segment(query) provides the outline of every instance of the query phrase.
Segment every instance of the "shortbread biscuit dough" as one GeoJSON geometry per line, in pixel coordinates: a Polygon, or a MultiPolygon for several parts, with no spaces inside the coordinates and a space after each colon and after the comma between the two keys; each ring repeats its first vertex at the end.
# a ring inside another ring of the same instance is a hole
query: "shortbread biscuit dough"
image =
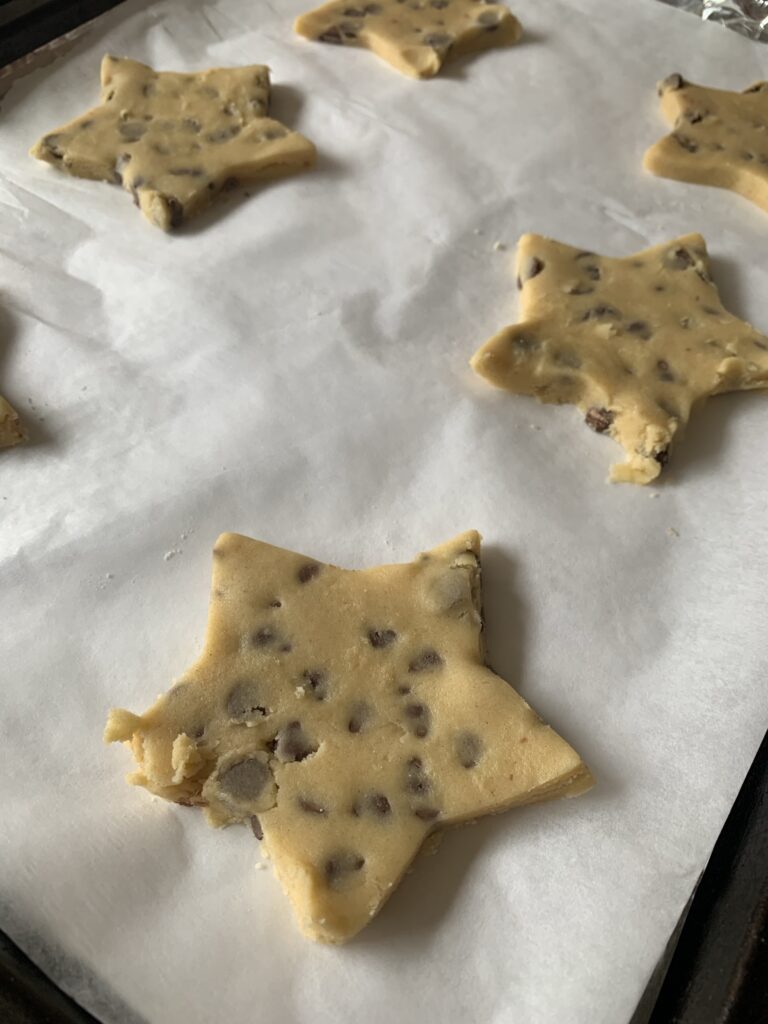
{"type": "Polygon", "coordinates": [[[478,533],[468,532],[408,563],[358,571],[345,570],[235,534],[224,534],[216,541],[208,629],[202,657],[142,716],[115,709],[110,714],[104,739],[129,742],[139,769],[128,779],[171,801],[202,806],[212,826],[248,821],[263,842],[306,936],[337,944],[356,934],[381,908],[428,835],[434,830],[558,795],[576,795],[593,783],[580,757],[483,661],[478,533]]]}
{"type": "Polygon", "coordinates": [[[740,93],[702,87],[688,82],[679,74],[672,74],[659,83],[658,89],[664,118],[673,125],[673,131],[645,152],[644,164],[646,169],[659,176],[729,189],[739,193],[768,211],[768,82],[757,82],[740,93]]]}
{"type": "Polygon", "coordinates": [[[646,484],[656,478],[668,459],[672,439],[687,422],[694,404],[713,394],[768,387],[768,338],[724,309],[712,279],[704,238],[694,233],[621,259],[608,258],[535,235],[523,235],[517,249],[517,282],[521,292],[521,323],[504,329],[480,348],[470,363],[477,373],[494,385],[519,394],[532,395],[544,402],[575,404],[585,415],[587,424],[597,432],[609,434],[626,450],[627,460],[612,467],[611,480],[646,484]]]}
{"type": "Polygon", "coordinates": [[[479,0],[379,0],[369,3],[349,3],[344,0],[333,0],[295,20],[295,31],[306,38],[332,44],[366,47],[405,75],[421,78],[434,77],[447,59],[468,52],[517,42],[523,33],[520,24],[505,5],[479,0]]]}
{"type": "Polygon", "coordinates": [[[18,415],[9,403],[0,395],[0,448],[13,446],[25,438],[18,415]]]}
{"type": "Polygon", "coordinates": [[[30,154],[76,176],[122,184],[151,223],[165,230],[175,228],[209,204],[214,197],[243,183],[300,170],[314,163],[315,148],[306,138],[268,117],[270,91],[269,68],[260,66],[206,70],[197,74],[158,72],[136,61],[106,56],[101,65],[102,104],[40,139],[30,154]]]}

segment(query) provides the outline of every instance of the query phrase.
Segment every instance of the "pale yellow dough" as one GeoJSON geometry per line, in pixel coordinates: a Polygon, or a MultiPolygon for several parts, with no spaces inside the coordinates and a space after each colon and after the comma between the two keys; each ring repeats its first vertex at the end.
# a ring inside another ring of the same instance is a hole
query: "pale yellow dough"
{"type": "Polygon", "coordinates": [[[215,196],[242,184],[299,170],[313,164],[316,149],[307,139],[268,117],[270,89],[269,68],[259,65],[203,71],[195,74],[158,72],[136,61],[105,56],[101,66],[102,104],[41,138],[30,151],[33,156],[78,177],[121,183],[151,223],[165,230],[174,228],[209,204],[215,196]]]}
{"type": "Polygon", "coordinates": [[[480,0],[379,0],[369,3],[349,3],[344,0],[333,0],[296,19],[294,28],[297,33],[309,39],[339,45],[366,47],[404,74],[419,78],[434,77],[446,60],[464,53],[518,42],[522,33],[521,25],[504,5],[480,0]]]}
{"type": "Polygon", "coordinates": [[[478,533],[468,532],[408,563],[358,571],[345,570],[235,534],[223,534],[215,544],[211,605],[203,655],[184,676],[141,717],[120,709],[111,711],[104,739],[129,742],[139,768],[128,780],[172,801],[203,806],[212,826],[248,821],[262,840],[306,936],[337,944],[355,935],[380,909],[426,839],[434,830],[551,797],[578,794],[593,784],[590,773],[577,754],[483,661],[478,533]]]}
{"type": "Polygon", "coordinates": [[[740,93],[702,87],[685,81],[680,74],[672,74],[658,84],[663,116],[675,129],[647,151],[644,160],[645,168],[655,174],[669,178],[730,189],[742,195],[768,211],[768,82],[757,82],[740,93]]]}
{"type": "Polygon", "coordinates": [[[0,448],[5,447],[9,447],[17,444],[24,439],[24,435],[18,415],[8,402],[0,395],[0,448]]]}
{"type": "Polygon", "coordinates": [[[645,484],[656,478],[667,461],[672,439],[687,422],[694,404],[713,394],[768,387],[768,338],[724,309],[712,278],[704,238],[694,233],[621,259],[608,258],[535,235],[523,235],[517,247],[517,272],[521,298],[521,323],[505,328],[480,348],[470,362],[477,373],[494,385],[518,394],[532,395],[544,402],[574,404],[585,413],[587,424],[599,433],[607,433],[624,447],[627,460],[612,467],[611,480],[645,484]]]}

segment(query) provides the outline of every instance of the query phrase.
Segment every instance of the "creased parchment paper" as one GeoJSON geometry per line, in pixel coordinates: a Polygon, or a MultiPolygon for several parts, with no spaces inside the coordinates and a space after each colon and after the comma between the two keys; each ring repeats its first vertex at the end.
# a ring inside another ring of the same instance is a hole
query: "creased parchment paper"
{"type": "Polygon", "coordinates": [[[461,63],[427,84],[402,78],[368,53],[309,44],[290,32],[301,1],[125,3],[100,21],[65,57],[16,85],[3,102],[0,124],[0,303],[3,308],[2,386],[30,429],[31,443],[3,454],[0,469],[2,572],[0,915],[2,926],[63,986],[107,1024],[418,1022],[513,1024],[615,1024],[628,1020],[707,857],[766,726],[767,396],[720,397],[696,417],[659,489],[606,485],[612,443],[586,429],[573,409],[545,407],[489,389],[466,366],[476,346],[517,314],[511,259],[516,238],[529,229],[614,256],[698,229],[708,238],[725,300],[735,312],[768,330],[768,216],[732,194],[653,178],[641,172],[641,154],[663,131],[654,83],[673,70],[711,85],[740,89],[767,73],[764,48],[656,3],[516,0],[526,42],[461,63]],[[211,547],[218,532],[232,529],[349,567],[399,561],[472,526],[484,532],[488,641],[492,662],[585,757],[600,781],[590,795],[515,812],[448,836],[435,857],[421,860],[378,919],[347,949],[321,948],[302,940],[270,870],[257,871],[258,844],[246,829],[211,832],[195,810],[168,805],[122,783],[128,751],[101,746],[101,731],[110,704],[142,710],[197,656],[205,624],[211,547]],[[274,70],[274,115],[312,138],[321,154],[316,171],[252,190],[171,238],[148,226],[119,188],[67,177],[26,157],[33,140],[97,100],[99,60],[109,51],[173,70],[265,61],[274,70]]]}

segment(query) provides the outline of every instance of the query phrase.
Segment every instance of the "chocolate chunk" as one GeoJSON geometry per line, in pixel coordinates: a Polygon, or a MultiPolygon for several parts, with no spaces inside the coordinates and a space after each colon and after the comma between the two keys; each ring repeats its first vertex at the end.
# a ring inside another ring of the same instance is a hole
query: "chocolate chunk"
{"type": "Polygon", "coordinates": [[[147,130],[147,125],[141,122],[133,121],[126,121],[118,124],[117,128],[118,132],[124,141],[129,142],[134,142],[138,141],[143,137],[147,130]]]}
{"type": "Polygon", "coordinates": [[[250,817],[250,822],[251,828],[256,839],[260,841],[263,839],[263,830],[258,817],[254,815],[250,817]]]}
{"type": "MultiPolygon", "coordinates": [[[[169,215],[169,225],[171,229],[178,228],[183,222],[183,207],[180,201],[174,197],[159,194],[160,199],[164,202],[169,215]]],[[[134,180],[134,188],[139,188],[138,184],[134,180]]]]}
{"type": "Polygon", "coordinates": [[[658,86],[658,94],[660,95],[666,91],[676,91],[684,87],[686,83],[682,76],[678,73],[673,73],[660,82],[658,86]]]}
{"type": "Polygon", "coordinates": [[[277,758],[282,762],[300,762],[318,750],[318,745],[310,740],[305,734],[299,721],[295,720],[290,722],[277,734],[275,750],[277,758]]]}
{"type": "Polygon", "coordinates": [[[743,94],[751,94],[763,92],[768,92],[768,82],[760,82],[744,90],[743,89],[743,94]]]}
{"type": "Polygon", "coordinates": [[[208,133],[205,137],[206,141],[216,144],[228,141],[237,136],[241,130],[239,125],[231,125],[229,127],[208,133]]]}
{"type": "Polygon", "coordinates": [[[601,321],[615,319],[621,319],[622,314],[618,309],[608,304],[600,304],[585,312],[581,318],[581,322],[592,320],[596,320],[601,321]]]}
{"type": "Polygon", "coordinates": [[[219,775],[218,781],[220,789],[229,796],[238,801],[250,801],[256,799],[271,778],[271,773],[268,767],[260,760],[255,758],[248,758],[232,765],[219,775]]]}
{"type": "Polygon", "coordinates": [[[251,642],[254,647],[261,648],[271,645],[275,640],[275,633],[269,626],[258,629],[251,636],[251,642]]]}
{"type": "Polygon", "coordinates": [[[585,418],[585,423],[593,430],[598,433],[604,433],[609,430],[614,420],[614,413],[606,408],[592,407],[588,409],[585,418]]]}
{"type": "Polygon", "coordinates": [[[400,695],[407,695],[411,693],[411,687],[406,685],[399,685],[397,688],[397,693],[400,695]]]}
{"type": "Polygon", "coordinates": [[[379,792],[373,792],[357,799],[352,808],[352,814],[357,817],[361,817],[365,812],[373,816],[382,818],[388,816],[392,810],[390,802],[386,796],[379,792]]]}
{"type": "Polygon", "coordinates": [[[239,722],[244,722],[260,716],[265,717],[271,712],[261,701],[258,684],[252,681],[240,681],[233,686],[226,699],[226,710],[230,719],[239,722]]]}
{"type": "Polygon", "coordinates": [[[669,451],[668,447],[666,447],[653,454],[653,458],[662,466],[668,465],[669,457],[669,451]]]}
{"type": "Polygon", "coordinates": [[[312,694],[316,700],[321,701],[325,700],[328,694],[327,677],[325,672],[320,669],[312,669],[303,671],[302,677],[304,681],[308,686],[312,694]]]}
{"type": "Polygon", "coordinates": [[[668,382],[673,382],[675,378],[666,360],[658,360],[656,364],[657,374],[660,380],[668,382]]]}
{"type": "Polygon", "coordinates": [[[379,649],[390,646],[397,639],[397,633],[391,629],[383,629],[379,630],[370,630],[368,634],[369,641],[372,647],[379,649]]]}
{"type": "Polygon", "coordinates": [[[320,569],[320,565],[317,563],[306,563],[298,570],[297,577],[299,582],[303,584],[318,576],[320,569]]]}
{"type": "Polygon", "coordinates": [[[435,32],[430,33],[423,37],[422,43],[425,45],[437,50],[447,50],[452,44],[454,40],[452,36],[446,33],[435,32]]]}
{"type": "Polygon", "coordinates": [[[671,133],[671,137],[675,140],[682,149],[692,154],[697,152],[699,148],[698,143],[685,134],[676,131],[671,133]]]}
{"type": "Polygon", "coordinates": [[[685,123],[692,124],[699,124],[704,118],[705,114],[698,110],[691,110],[686,112],[681,116],[681,120],[685,123]]]}
{"type": "Polygon", "coordinates": [[[545,265],[543,261],[536,257],[531,257],[525,268],[522,276],[524,281],[527,281],[535,277],[543,271],[545,265]]]}
{"type": "Polygon", "coordinates": [[[456,737],[456,752],[459,762],[464,768],[469,769],[476,767],[482,755],[482,742],[477,734],[467,731],[463,731],[456,737]]]}
{"type": "Polygon", "coordinates": [[[512,346],[519,351],[529,353],[540,349],[540,342],[534,336],[523,334],[515,334],[511,339],[512,346]]]}
{"type": "Polygon", "coordinates": [[[576,295],[592,294],[595,290],[592,286],[582,283],[577,283],[566,288],[567,294],[576,295]]]}
{"type": "Polygon", "coordinates": [[[323,871],[327,884],[333,888],[342,888],[345,882],[349,881],[351,876],[360,871],[365,863],[365,859],[357,853],[349,851],[342,851],[328,858],[323,865],[323,871]]]}
{"type": "Polygon", "coordinates": [[[414,815],[421,820],[427,822],[435,820],[439,816],[439,812],[436,808],[427,806],[428,807],[421,807],[414,809],[414,815]]]}
{"type": "Polygon", "coordinates": [[[433,648],[426,648],[413,658],[409,664],[409,671],[414,672],[431,671],[443,667],[443,659],[433,648]]]}
{"type": "Polygon", "coordinates": [[[352,706],[348,720],[348,730],[350,733],[357,734],[363,729],[372,716],[372,709],[370,705],[364,702],[357,702],[352,706]]]}
{"type": "Polygon", "coordinates": [[[592,264],[590,264],[583,267],[583,271],[589,279],[595,282],[601,280],[601,272],[599,266],[592,264]]]}
{"type": "Polygon", "coordinates": [[[407,763],[406,770],[406,788],[408,792],[417,795],[421,795],[429,792],[431,788],[430,782],[424,770],[423,763],[419,757],[411,757],[407,763]]]}
{"type": "Polygon", "coordinates": [[[644,321],[634,321],[627,325],[626,330],[629,333],[643,340],[649,340],[652,336],[653,332],[649,324],[644,321]]]}
{"type": "Polygon", "coordinates": [[[431,715],[428,708],[422,703],[410,703],[404,708],[404,713],[410,728],[414,735],[419,738],[423,738],[428,735],[431,715]]]}
{"type": "Polygon", "coordinates": [[[325,815],[327,812],[326,808],[317,802],[309,798],[301,797],[298,800],[299,807],[307,813],[319,815],[325,815]]]}
{"type": "Polygon", "coordinates": [[[357,37],[357,32],[355,28],[350,29],[349,23],[345,23],[345,28],[340,25],[336,26],[331,26],[317,37],[319,41],[339,45],[343,45],[346,39],[353,39],[357,37]]]}

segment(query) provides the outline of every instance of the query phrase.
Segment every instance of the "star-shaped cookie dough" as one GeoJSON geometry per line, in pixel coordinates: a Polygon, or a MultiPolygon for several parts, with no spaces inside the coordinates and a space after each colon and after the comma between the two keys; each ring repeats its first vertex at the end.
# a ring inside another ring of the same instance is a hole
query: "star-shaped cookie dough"
{"type": "Polygon", "coordinates": [[[312,165],[316,149],[306,138],[267,116],[270,93],[269,68],[257,65],[237,68],[213,69],[194,74],[158,72],[136,61],[106,56],[101,63],[102,104],[38,140],[30,154],[76,176],[121,183],[151,223],[167,231],[203,209],[218,194],[250,181],[282,175],[312,165]]]}
{"type": "Polygon", "coordinates": [[[561,794],[577,795],[593,783],[579,756],[483,661],[479,535],[473,530],[417,558],[414,562],[359,571],[345,570],[238,535],[225,533],[216,541],[209,621],[203,654],[187,673],[141,717],[120,709],[111,711],[104,739],[129,742],[140,768],[128,780],[174,802],[202,805],[212,825],[249,821],[266,848],[305,934],[320,941],[339,943],[351,938],[380,910],[431,831],[561,794]]]}
{"type": "Polygon", "coordinates": [[[478,350],[470,363],[476,372],[494,385],[519,394],[532,395],[544,402],[574,404],[586,414],[586,423],[597,432],[610,434],[627,451],[626,461],[612,467],[611,480],[646,484],[656,478],[668,459],[671,440],[687,422],[694,403],[717,393],[768,387],[768,338],[724,309],[711,277],[705,241],[694,233],[621,259],[608,258],[535,235],[523,235],[517,249],[517,269],[522,321],[501,331],[478,350]]]}
{"type": "Polygon", "coordinates": [[[768,82],[758,82],[740,93],[707,88],[686,82],[680,74],[672,74],[660,83],[658,89],[663,114],[675,130],[646,151],[644,167],[656,175],[679,180],[731,189],[756,203],[768,212],[768,82]]]}
{"type": "Polygon", "coordinates": [[[447,59],[469,52],[517,42],[522,34],[521,25],[504,5],[481,0],[377,0],[373,2],[351,3],[344,0],[333,0],[296,19],[295,32],[309,39],[333,44],[366,47],[406,75],[419,78],[434,77],[447,59]]]}
{"type": "Polygon", "coordinates": [[[17,414],[8,402],[0,395],[0,448],[13,446],[23,440],[24,434],[17,414]]]}

